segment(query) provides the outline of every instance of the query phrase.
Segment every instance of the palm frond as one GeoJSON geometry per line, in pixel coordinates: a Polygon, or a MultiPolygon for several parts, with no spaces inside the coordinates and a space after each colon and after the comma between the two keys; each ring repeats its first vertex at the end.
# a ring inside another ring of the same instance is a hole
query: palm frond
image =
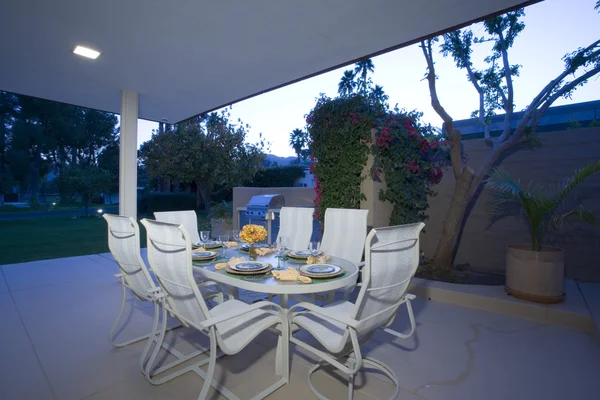
{"type": "Polygon", "coordinates": [[[588,164],[582,168],[578,170],[576,170],[573,176],[565,178],[561,186],[561,188],[558,192],[553,195],[551,207],[558,208],[568,195],[580,184],[588,178],[600,172],[600,160],[588,164]]]}
{"type": "Polygon", "coordinates": [[[586,179],[600,172],[600,160],[589,164],[578,170],[573,175],[547,190],[540,186],[530,183],[525,190],[518,180],[514,180],[507,171],[497,168],[490,171],[489,175],[488,186],[495,191],[490,203],[491,209],[491,217],[495,218],[511,209],[516,204],[520,205],[522,213],[526,216],[530,226],[530,232],[532,236],[532,249],[536,251],[540,250],[543,243],[548,236],[562,228],[564,223],[579,220],[589,223],[596,224],[596,219],[592,212],[581,207],[569,209],[566,205],[566,199],[573,190],[586,179]]]}

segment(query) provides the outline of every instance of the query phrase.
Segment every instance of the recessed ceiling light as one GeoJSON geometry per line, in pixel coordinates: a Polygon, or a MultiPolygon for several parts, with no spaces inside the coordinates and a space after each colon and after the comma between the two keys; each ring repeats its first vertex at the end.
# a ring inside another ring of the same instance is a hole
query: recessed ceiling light
{"type": "Polygon", "coordinates": [[[73,53],[74,53],[81,56],[92,59],[96,59],[100,54],[98,51],[82,46],[79,45],[74,48],[73,53]]]}

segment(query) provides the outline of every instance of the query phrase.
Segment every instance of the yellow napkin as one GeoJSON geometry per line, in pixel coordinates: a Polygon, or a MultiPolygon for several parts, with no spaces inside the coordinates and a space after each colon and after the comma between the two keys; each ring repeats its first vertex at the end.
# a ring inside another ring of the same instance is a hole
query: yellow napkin
{"type": "Polygon", "coordinates": [[[206,249],[202,246],[200,247],[194,249],[193,247],[192,251],[206,251],[206,249]]]}
{"type": "Polygon", "coordinates": [[[237,247],[238,243],[234,241],[228,241],[230,242],[226,242],[225,245],[229,248],[237,247]]]}
{"type": "Polygon", "coordinates": [[[288,269],[281,271],[273,270],[272,273],[276,279],[290,281],[299,281],[303,283],[310,283],[312,282],[311,278],[304,276],[300,275],[300,274],[295,268],[288,267],[288,269]]]}
{"type": "Polygon", "coordinates": [[[257,247],[256,252],[259,256],[264,256],[271,253],[275,251],[274,249],[270,248],[258,248],[257,247]]]}
{"type": "Polygon", "coordinates": [[[227,262],[222,263],[218,263],[215,265],[215,269],[219,270],[228,267],[226,266],[230,266],[236,263],[245,261],[245,258],[243,257],[233,257],[227,262]]]}
{"type": "Polygon", "coordinates": [[[318,257],[309,256],[307,259],[307,264],[321,264],[325,263],[331,259],[331,256],[327,255],[323,255],[318,257]]]}

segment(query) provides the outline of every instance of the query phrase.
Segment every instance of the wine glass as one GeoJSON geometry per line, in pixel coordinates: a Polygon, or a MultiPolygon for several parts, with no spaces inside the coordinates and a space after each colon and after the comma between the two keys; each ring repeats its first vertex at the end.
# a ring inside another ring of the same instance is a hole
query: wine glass
{"type": "Polygon", "coordinates": [[[279,270],[283,269],[280,264],[281,259],[285,256],[287,248],[287,237],[283,236],[279,236],[277,239],[276,246],[278,263],[276,269],[279,270]]]}
{"type": "Polygon", "coordinates": [[[240,230],[233,230],[232,233],[233,238],[236,242],[237,244],[236,249],[239,250],[239,245],[241,240],[240,237],[240,230]]]}
{"type": "Polygon", "coordinates": [[[313,257],[317,256],[319,254],[320,250],[320,244],[322,244],[318,241],[311,241],[309,244],[309,245],[308,249],[313,257]]]}
{"type": "Polygon", "coordinates": [[[218,238],[222,248],[222,256],[224,256],[225,250],[226,247],[227,249],[227,243],[229,240],[229,236],[227,235],[219,235],[218,238]]]}
{"type": "Polygon", "coordinates": [[[200,231],[200,237],[203,244],[206,244],[210,237],[210,231],[200,231]]]}

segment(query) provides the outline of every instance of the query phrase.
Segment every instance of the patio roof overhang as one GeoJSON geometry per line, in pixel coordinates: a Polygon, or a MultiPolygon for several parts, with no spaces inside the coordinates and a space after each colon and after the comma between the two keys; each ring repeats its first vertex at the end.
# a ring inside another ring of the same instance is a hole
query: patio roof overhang
{"type": "Polygon", "coordinates": [[[329,0],[284,1],[116,0],[92,1],[70,0],[19,0],[3,5],[0,14],[0,90],[4,90],[101,110],[121,113],[123,89],[139,93],[139,118],[173,123],[353,62],[365,57],[376,55],[511,9],[540,1],[506,0],[329,0]],[[86,45],[103,53],[95,61],[72,55],[75,45],[86,45]]]}

